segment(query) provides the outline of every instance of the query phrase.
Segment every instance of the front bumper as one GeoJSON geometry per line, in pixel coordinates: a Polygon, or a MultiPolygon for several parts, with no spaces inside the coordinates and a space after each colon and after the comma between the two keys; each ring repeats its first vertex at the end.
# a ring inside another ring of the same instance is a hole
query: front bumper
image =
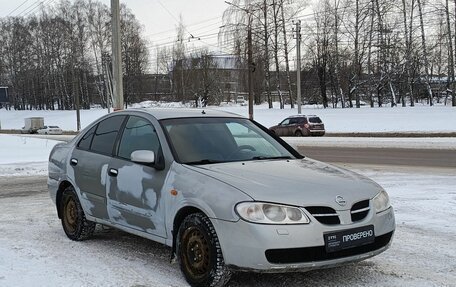
{"type": "Polygon", "coordinates": [[[230,222],[212,219],[213,223],[219,238],[225,262],[231,269],[265,272],[305,271],[336,266],[350,262],[360,261],[376,255],[389,248],[395,228],[394,208],[390,208],[382,213],[370,215],[367,219],[355,224],[339,225],[332,226],[313,221],[306,225],[268,225],[254,224],[240,220],[236,222],[230,222]],[[323,233],[332,232],[359,227],[373,224],[376,239],[374,243],[330,253],[326,253],[323,233]]]}

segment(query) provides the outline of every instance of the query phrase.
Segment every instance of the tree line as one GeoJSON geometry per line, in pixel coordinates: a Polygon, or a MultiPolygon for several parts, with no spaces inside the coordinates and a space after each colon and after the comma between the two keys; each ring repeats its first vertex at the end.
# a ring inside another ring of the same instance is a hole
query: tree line
{"type": "MultiPolygon", "coordinates": [[[[259,1],[245,0],[233,0],[224,15],[225,26],[221,29],[222,43],[230,44],[234,53],[240,56],[247,66],[247,52],[246,39],[248,30],[253,31],[253,53],[256,70],[261,69],[255,75],[255,102],[267,101],[271,104],[271,90],[281,95],[282,91],[288,91],[289,101],[293,107],[296,97],[289,65],[295,55],[291,53],[298,33],[302,40],[302,61],[301,74],[304,103],[321,103],[325,107],[359,107],[363,104],[382,106],[386,104],[392,105],[413,106],[418,102],[424,102],[430,105],[442,101],[456,107],[455,89],[456,25],[456,1],[442,0],[328,0],[308,2],[296,0],[263,0],[259,1]],[[302,26],[300,33],[293,31],[295,21],[301,21],[302,26]],[[271,71],[275,72],[275,78],[271,76],[271,71]]],[[[281,107],[288,100],[280,96],[281,107]]]]}
{"type": "MultiPolygon", "coordinates": [[[[91,104],[98,103],[106,107],[112,93],[111,82],[111,12],[108,6],[96,1],[86,0],[69,1],[62,0],[54,6],[45,6],[35,15],[24,17],[9,17],[0,19],[0,33],[2,42],[0,46],[0,84],[9,86],[10,101],[15,109],[75,109],[78,104],[83,108],[89,108],[91,104]]],[[[121,10],[121,38],[125,97],[126,103],[136,102],[144,91],[142,80],[149,64],[147,42],[142,35],[142,28],[134,14],[123,4],[121,10]]]]}
{"type": "MultiPolygon", "coordinates": [[[[319,103],[326,107],[359,107],[365,104],[372,106],[413,106],[418,102],[432,105],[439,102],[456,106],[455,90],[456,24],[456,0],[323,0],[319,1],[287,0],[232,0],[223,15],[223,24],[218,34],[219,46],[226,52],[225,63],[206,47],[196,50],[185,46],[193,37],[181,20],[177,28],[176,39],[171,46],[157,46],[155,66],[151,66],[150,43],[143,37],[140,23],[124,4],[121,9],[121,33],[125,98],[126,104],[152,98],[186,102],[200,100],[215,104],[227,99],[226,93],[247,91],[248,75],[252,71],[252,85],[255,103],[268,102],[270,109],[274,100],[279,100],[281,109],[288,103],[293,108],[296,102],[296,73],[295,68],[296,38],[300,36],[302,45],[301,89],[304,103],[319,103]],[[154,77],[145,77],[149,70],[156,70],[154,77]],[[249,49],[254,61],[248,64],[249,49]],[[252,42],[249,46],[247,39],[250,30],[252,42]]],[[[0,47],[0,84],[9,86],[12,103],[16,109],[75,109],[79,99],[81,108],[88,108],[96,102],[105,107],[111,96],[111,18],[109,6],[90,0],[62,0],[52,7],[43,7],[36,15],[25,17],[11,17],[0,19],[0,33],[2,40],[0,47]]]]}

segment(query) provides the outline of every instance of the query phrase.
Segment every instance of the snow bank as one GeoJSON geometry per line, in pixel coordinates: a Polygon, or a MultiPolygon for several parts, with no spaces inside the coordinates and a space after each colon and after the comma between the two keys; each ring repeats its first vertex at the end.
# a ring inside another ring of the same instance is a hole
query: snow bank
{"type": "Polygon", "coordinates": [[[32,138],[17,136],[0,135],[0,176],[36,175],[43,175],[47,174],[47,163],[50,152],[58,141],[43,139],[32,138]]]}

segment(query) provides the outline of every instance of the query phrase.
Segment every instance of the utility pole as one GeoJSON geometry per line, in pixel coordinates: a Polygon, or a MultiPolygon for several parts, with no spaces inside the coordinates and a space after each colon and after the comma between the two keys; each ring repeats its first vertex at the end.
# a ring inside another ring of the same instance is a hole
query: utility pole
{"type": "Polygon", "coordinates": [[[112,24],[112,42],[113,76],[113,86],[114,110],[122,110],[124,106],[123,85],[122,59],[121,54],[120,24],[120,7],[119,0],[111,0],[112,24]]]}
{"type": "MultiPolygon", "coordinates": [[[[75,101],[76,112],[77,124],[77,130],[78,132],[81,130],[81,126],[80,109],[80,101],[78,89],[78,84],[74,81],[76,81],[74,76],[73,79],[73,87],[72,87],[74,95],[75,101]]],[[[73,75],[75,74],[73,71],[73,75]]]]}
{"type": "Polygon", "coordinates": [[[248,35],[247,39],[248,43],[248,91],[249,115],[249,119],[253,121],[253,75],[254,69],[252,47],[252,29],[251,27],[252,17],[250,13],[248,13],[248,35]]]}
{"type": "Polygon", "coordinates": [[[296,37],[297,63],[296,67],[297,73],[297,96],[298,114],[301,114],[301,106],[302,102],[301,97],[301,20],[296,21],[296,37]]]}

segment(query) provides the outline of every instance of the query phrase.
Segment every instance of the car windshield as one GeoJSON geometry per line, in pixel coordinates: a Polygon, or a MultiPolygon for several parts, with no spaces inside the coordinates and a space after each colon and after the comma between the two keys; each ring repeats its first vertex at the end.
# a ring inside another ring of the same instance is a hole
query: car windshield
{"type": "Polygon", "coordinates": [[[161,121],[169,140],[177,161],[184,164],[206,164],[236,161],[259,160],[284,159],[294,159],[295,157],[282,145],[272,137],[250,121],[246,119],[228,118],[181,118],[179,119],[170,119],[161,121]]]}

